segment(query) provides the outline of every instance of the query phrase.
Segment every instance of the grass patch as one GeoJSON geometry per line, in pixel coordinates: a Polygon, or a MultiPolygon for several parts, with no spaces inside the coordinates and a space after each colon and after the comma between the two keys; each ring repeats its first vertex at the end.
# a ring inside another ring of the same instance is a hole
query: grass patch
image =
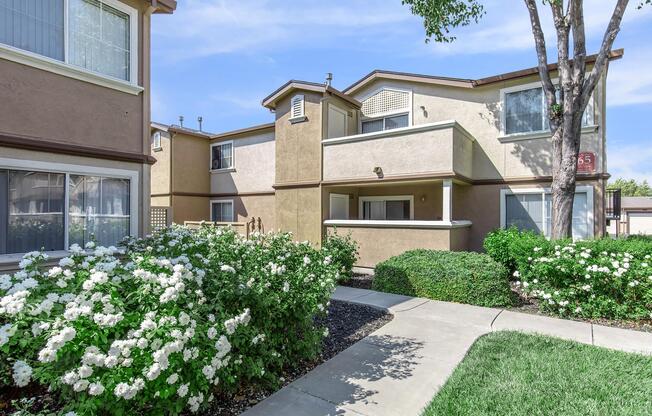
{"type": "Polygon", "coordinates": [[[547,337],[510,332],[499,332],[484,336],[473,345],[468,354],[421,416],[446,415],[621,415],[652,415],[652,357],[625,353],[547,337]]]}

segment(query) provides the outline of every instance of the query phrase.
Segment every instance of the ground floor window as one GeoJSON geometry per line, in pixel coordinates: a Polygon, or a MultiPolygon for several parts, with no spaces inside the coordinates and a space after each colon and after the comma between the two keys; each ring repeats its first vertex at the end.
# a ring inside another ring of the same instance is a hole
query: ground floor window
{"type": "Polygon", "coordinates": [[[211,201],[211,221],[218,222],[233,222],[234,220],[233,201],[229,200],[227,201],[211,201]]]}
{"type": "Polygon", "coordinates": [[[378,197],[360,197],[359,210],[359,215],[360,219],[369,220],[409,220],[413,219],[413,196],[380,196],[378,197]]]}
{"type": "Polygon", "coordinates": [[[99,244],[107,246],[116,245],[126,236],[130,234],[131,223],[130,206],[130,179],[78,175],[66,173],[12,169],[0,169],[0,254],[22,253],[39,250],[51,251],[62,250],[74,243],[82,245],[93,239],[99,244]]]}
{"type": "MultiPolygon", "coordinates": [[[[503,190],[501,202],[501,226],[506,227],[514,226],[524,230],[531,230],[543,234],[547,237],[551,237],[552,223],[552,197],[549,189],[542,189],[503,190]]],[[[577,187],[573,207],[573,237],[577,239],[585,239],[593,236],[593,189],[589,187],[577,187]]]]}

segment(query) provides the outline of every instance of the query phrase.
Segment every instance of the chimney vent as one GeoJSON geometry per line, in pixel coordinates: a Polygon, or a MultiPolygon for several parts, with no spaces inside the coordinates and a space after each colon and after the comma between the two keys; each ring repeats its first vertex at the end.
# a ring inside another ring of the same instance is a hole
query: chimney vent
{"type": "Polygon", "coordinates": [[[203,117],[201,116],[200,115],[197,119],[199,126],[199,131],[202,131],[202,127],[203,117]]]}
{"type": "Polygon", "coordinates": [[[182,115],[180,116],[179,117],[179,122],[181,127],[183,127],[184,116],[182,115]]]}
{"type": "Polygon", "coordinates": [[[330,87],[333,79],[333,74],[329,72],[326,76],[326,84],[325,82],[326,87],[330,87]]]}

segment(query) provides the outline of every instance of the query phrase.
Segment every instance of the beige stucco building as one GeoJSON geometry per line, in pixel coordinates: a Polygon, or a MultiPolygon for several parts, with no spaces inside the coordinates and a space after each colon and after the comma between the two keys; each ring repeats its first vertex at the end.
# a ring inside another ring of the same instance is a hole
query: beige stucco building
{"type": "Polygon", "coordinates": [[[0,9],[3,23],[0,27],[0,165],[0,270],[15,267],[16,260],[25,252],[44,249],[55,257],[74,242],[83,245],[94,238],[103,245],[115,245],[125,236],[147,234],[149,223],[150,167],[154,160],[150,155],[150,25],[153,14],[174,12],[175,0],[48,0],[25,2],[1,2],[0,9]],[[112,24],[101,24],[107,18],[112,24]]]}
{"type": "MultiPolygon", "coordinates": [[[[262,104],[276,115],[273,123],[216,135],[173,126],[153,125],[152,132],[165,137],[153,169],[152,205],[172,205],[175,222],[206,220],[223,221],[244,221],[252,217],[262,217],[266,230],[279,229],[293,232],[297,240],[309,240],[318,244],[332,230],[350,234],[360,245],[360,266],[373,267],[376,263],[408,249],[481,250],[484,236],[492,229],[513,225],[550,234],[551,145],[541,86],[536,67],[510,73],[473,80],[375,70],[341,92],[326,84],[291,80],[263,99],[262,104]]],[[[606,156],[606,74],[599,84],[585,113],[574,214],[574,235],[582,239],[605,234],[605,184],[608,176],[606,156]]],[[[611,60],[622,57],[622,50],[612,52],[611,60]]]]}

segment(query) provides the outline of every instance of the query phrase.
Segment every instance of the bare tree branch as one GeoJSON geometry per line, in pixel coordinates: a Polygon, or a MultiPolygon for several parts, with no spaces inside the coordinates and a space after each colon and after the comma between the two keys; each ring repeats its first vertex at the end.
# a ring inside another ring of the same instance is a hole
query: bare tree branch
{"type": "Polygon", "coordinates": [[[547,52],[544,34],[541,25],[536,0],[524,0],[529,12],[531,23],[538,59],[538,68],[540,76],[542,80],[544,93],[549,107],[556,104],[555,88],[552,82],[548,71],[547,52]]]}
{"type": "Polygon", "coordinates": [[[618,0],[606,31],[597,57],[591,72],[585,81],[582,90],[582,109],[588,104],[591,94],[596,86],[605,68],[608,64],[608,60],[611,52],[611,48],[620,28],[621,21],[628,4],[629,0],[618,0]]]}

